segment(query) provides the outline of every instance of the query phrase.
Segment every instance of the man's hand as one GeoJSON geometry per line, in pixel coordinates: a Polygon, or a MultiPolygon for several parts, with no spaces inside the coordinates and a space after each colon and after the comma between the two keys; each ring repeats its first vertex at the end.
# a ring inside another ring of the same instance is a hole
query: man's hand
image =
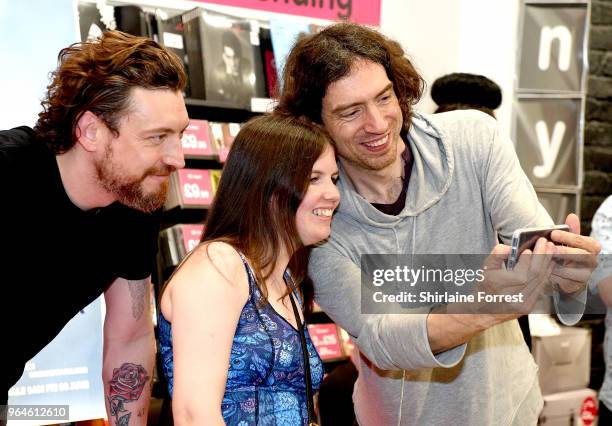
{"type": "Polygon", "coordinates": [[[475,303],[452,303],[438,309],[434,309],[427,317],[427,326],[430,348],[434,354],[448,350],[466,342],[476,334],[495,325],[517,318],[530,311],[536,303],[548,281],[553,265],[552,257],[555,251],[554,244],[541,237],[537,242],[533,251],[527,249],[522,253],[516,266],[512,271],[506,270],[503,265],[510,252],[510,247],[502,245],[497,245],[485,261],[485,279],[478,291],[484,291],[489,294],[510,295],[523,294],[523,301],[519,303],[497,303],[491,304],[475,303]]]}
{"type": "Polygon", "coordinates": [[[556,230],[551,233],[551,239],[556,243],[555,264],[551,276],[551,282],[563,293],[570,294],[582,291],[585,287],[593,271],[598,266],[597,255],[601,249],[601,245],[594,239],[590,237],[580,235],[580,222],[578,216],[572,213],[568,215],[565,222],[570,228],[570,232],[556,230]]]}
{"type": "MultiPolygon", "coordinates": [[[[520,297],[519,302],[504,302],[491,304],[485,303],[475,304],[480,307],[480,313],[505,315],[510,319],[516,318],[531,311],[543,293],[553,267],[552,258],[555,251],[554,244],[541,237],[537,242],[533,250],[524,250],[513,270],[506,270],[504,264],[508,257],[511,249],[509,246],[498,244],[485,260],[484,266],[485,272],[485,280],[474,290],[488,294],[508,296],[508,300],[512,297],[520,297]]],[[[504,321],[499,316],[497,320],[504,321]]]]}

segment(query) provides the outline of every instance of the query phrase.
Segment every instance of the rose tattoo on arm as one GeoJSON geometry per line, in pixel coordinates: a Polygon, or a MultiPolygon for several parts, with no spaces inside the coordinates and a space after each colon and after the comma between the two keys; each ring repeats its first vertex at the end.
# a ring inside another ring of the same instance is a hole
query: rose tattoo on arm
{"type": "Polygon", "coordinates": [[[131,413],[125,408],[123,404],[138,400],[149,378],[145,369],[140,365],[129,363],[124,363],[121,367],[113,370],[113,376],[109,384],[109,391],[108,400],[111,415],[115,417],[116,426],[128,426],[131,413]],[[128,413],[120,416],[120,413],[128,413]]]}

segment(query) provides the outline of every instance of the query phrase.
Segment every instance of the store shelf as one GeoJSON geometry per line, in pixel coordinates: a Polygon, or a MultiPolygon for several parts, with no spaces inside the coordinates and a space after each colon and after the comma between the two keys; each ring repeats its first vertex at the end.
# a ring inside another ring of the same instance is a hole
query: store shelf
{"type": "Polygon", "coordinates": [[[205,119],[209,121],[228,122],[233,122],[242,123],[262,113],[243,108],[238,108],[233,104],[229,102],[204,100],[200,99],[186,98],[185,103],[187,108],[188,114],[191,118],[205,119]]]}

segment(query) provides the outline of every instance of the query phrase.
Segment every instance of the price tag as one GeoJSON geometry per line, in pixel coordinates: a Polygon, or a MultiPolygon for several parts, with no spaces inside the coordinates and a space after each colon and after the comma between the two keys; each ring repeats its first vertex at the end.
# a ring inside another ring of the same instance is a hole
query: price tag
{"type": "Polygon", "coordinates": [[[184,246],[187,253],[194,249],[199,243],[201,239],[204,229],[204,225],[200,224],[185,224],[181,226],[184,246]]]}
{"type": "Polygon", "coordinates": [[[209,137],[208,128],[208,121],[204,120],[196,120],[192,119],[189,123],[188,127],[185,129],[182,140],[183,151],[186,156],[197,157],[208,156],[212,156],[213,152],[209,137]]]}
{"type": "Polygon", "coordinates": [[[339,339],[336,324],[311,324],[307,326],[312,341],[319,355],[322,360],[327,360],[341,358],[344,356],[339,339]]]}
{"type": "Polygon", "coordinates": [[[184,205],[209,206],[212,201],[212,191],[209,170],[189,169],[178,170],[179,184],[181,189],[182,201],[184,205]]]}

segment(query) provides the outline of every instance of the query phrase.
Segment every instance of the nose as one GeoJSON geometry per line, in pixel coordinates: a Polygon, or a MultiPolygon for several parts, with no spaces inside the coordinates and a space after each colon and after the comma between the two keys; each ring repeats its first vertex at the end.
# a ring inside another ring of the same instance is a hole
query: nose
{"type": "Polygon", "coordinates": [[[183,151],[181,138],[177,136],[176,140],[172,140],[168,145],[164,153],[163,162],[167,165],[172,167],[176,169],[181,169],[185,167],[185,163],[183,151]]]}
{"type": "Polygon", "coordinates": [[[333,183],[334,182],[330,180],[326,185],[324,192],[323,191],[323,196],[325,200],[330,201],[337,205],[339,202],[340,198],[340,194],[337,185],[333,183]]]}
{"type": "Polygon", "coordinates": [[[367,108],[365,119],[365,130],[370,133],[384,133],[387,129],[387,125],[386,121],[384,117],[384,111],[382,111],[378,105],[374,105],[367,108]]]}

